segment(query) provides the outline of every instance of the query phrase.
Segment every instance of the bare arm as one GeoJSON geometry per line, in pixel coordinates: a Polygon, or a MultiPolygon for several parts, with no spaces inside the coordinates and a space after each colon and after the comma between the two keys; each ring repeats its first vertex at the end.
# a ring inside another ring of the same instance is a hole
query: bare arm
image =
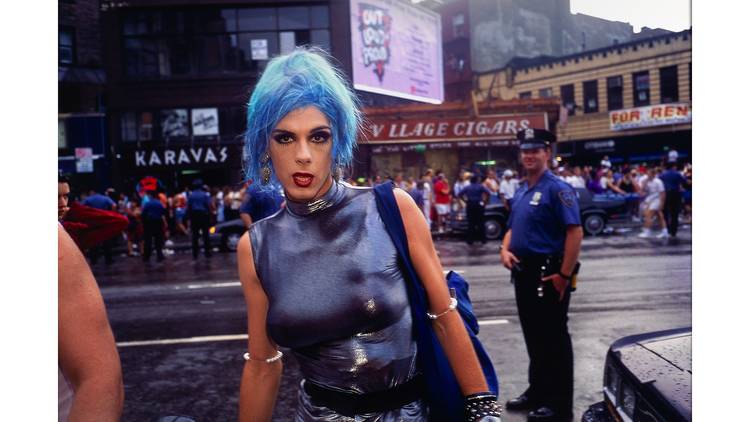
{"type": "Polygon", "coordinates": [[[79,249],[62,227],[58,227],[58,362],[63,373],[73,386],[75,395],[69,416],[69,421],[118,421],[122,412],[124,395],[120,362],[113,335],[108,322],[103,300],[93,275],[79,249]]]}
{"type": "MultiPolygon", "coordinates": [[[[431,312],[437,314],[449,308],[450,303],[450,297],[447,285],[445,281],[441,264],[435,250],[430,233],[425,220],[412,198],[404,190],[394,188],[394,192],[405,228],[408,241],[409,253],[417,273],[425,288],[431,312]]],[[[480,392],[485,392],[489,389],[464,324],[457,312],[449,312],[443,316],[433,321],[433,328],[446,354],[463,394],[467,395],[480,392]]]]}
{"type": "Polygon", "coordinates": [[[237,250],[237,257],[239,274],[247,306],[248,330],[248,352],[253,360],[246,361],[242,373],[239,403],[239,421],[248,422],[271,421],[280,383],[283,366],[281,360],[266,364],[263,360],[274,356],[277,352],[277,348],[267,336],[266,327],[266,317],[268,309],[268,301],[265,293],[256,274],[250,242],[249,233],[246,232],[240,239],[237,250]]]}

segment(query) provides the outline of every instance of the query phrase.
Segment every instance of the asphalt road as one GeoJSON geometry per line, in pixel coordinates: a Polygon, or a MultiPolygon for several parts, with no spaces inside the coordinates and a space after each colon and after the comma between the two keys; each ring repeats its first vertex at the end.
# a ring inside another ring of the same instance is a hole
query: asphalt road
{"type": "MultiPolygon", "coordinates": [[[[232,254],[215,254],[209,261],[202,257],[194,262],[189,252],[177,252],[162,263],[143,264],[138,258],[121,257],[110,267],[101,263],[93,268],[103,294],[122,360],[126,397],[123,421],[151,421],[167,415],[187,415],[198,421],[227,421],[236,419],[239,381],[246,344],[245,306],[236,272],[236,257],[232,254]]],[[[600,400],[604,357],[610,342],[625,335],[691,325],[691,239],[688,227],[681,230],[678,240],[638,239],[633,232],[585,239],[581,257],[582,267],[578,289],[571,300],[569,325],[573,340],[575,360],[575,412],[577,420],[589,404],[600,400]]],[[[455,240],[437,240],[436,245],[445,269],[459,270],[468,281],[476,313],[482,323],[480,337],[492,358],[501,381],[501,402],[525,390],[528,361],[517,316],[509,272],[500,266],[497,256],[498,242],[471,246],[455,240]]],[[[291,421],[300,377],[295,360],[288,353],[284,359],[285,370],[274,420],[291,421]]],[[[524,421],[523,414],[505,413],[504,421],[524,421]]]]}

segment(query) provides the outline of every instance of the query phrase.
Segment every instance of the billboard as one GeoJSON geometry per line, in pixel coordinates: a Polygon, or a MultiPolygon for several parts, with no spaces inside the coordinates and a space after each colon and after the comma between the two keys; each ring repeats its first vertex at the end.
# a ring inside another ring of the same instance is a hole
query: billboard
{"type": "Polygon", "coordinates": [[[440,14],[422,9],[400,0],[350,0],[350,16],[352,51],[353,84],[356,89],[418,101],[435,104],[442,104],[444,97],[441,30],[440,14]]]}

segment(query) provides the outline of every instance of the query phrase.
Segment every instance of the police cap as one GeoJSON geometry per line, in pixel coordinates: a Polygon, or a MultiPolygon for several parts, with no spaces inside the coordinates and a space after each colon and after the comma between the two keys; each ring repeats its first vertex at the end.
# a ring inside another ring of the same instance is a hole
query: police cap
{"type": "Polygon", "coordinates": [[[526,128],[528,129],[522,129],[517,132],[517,138],[520,142],[520,149],[525,150],[549,147],[557,140],[554,134],[546,130],[540,129],[526,128]]]}

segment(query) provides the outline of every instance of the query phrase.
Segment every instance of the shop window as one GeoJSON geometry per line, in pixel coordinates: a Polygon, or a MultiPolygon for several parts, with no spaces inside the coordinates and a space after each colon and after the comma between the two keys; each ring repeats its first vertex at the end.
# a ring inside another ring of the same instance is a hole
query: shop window
{"type": "Polygon", "coordinates": [[[575,100],[575,92],[573,84],[568,84],[560,87],[561,98],[563,106],[568,110],[568,115],[570,116],[575,115],[575,107],[576,109],[575,100]]]}
{"type": "Polygon", "coordinates": [[[237,31],[237,9],[199,9],[194,14],[196,32],[205,33],[220,33],[233,32],[237,31]]]}
{"type": "Polygon", "coordinates": [[[239,40],[240,70],[245,71],[256,71],[261,69],[262,63],[266,62],[275,55],[279,54],[279,40],[278,33],[274,32],[259,32],[257,33],[243,33],[239,35],[239,40]]]}
{"type": "Polygon", "coordinates": [[[633,101],[635,107],[650,105],[650,92],[649,71],[643,71],[641,72],[632,73],[633,81],[633,101]]]}
{"type": "Polygon", "coordinates": [[[65,64],[69,65],[75,62],[74,30],[71,28],[60,28],[58,32],[58,58],[59,64],[65,64]]]}
{"type": "Polygon", "coordinates": [[[677,65],[665,67],[659,69],[660,79],[660,89],[661,103],[668,103],[677,102],[679,98],[678,89],[678,74],[677,65]]]}
{"type": "Polygon", "coordinates": [[[553,97],[553,92],[552,88],[544,88],[539,90],[539,97],[544,98],[548,98],[553,97]]]}
{"type": "Polygon", "coordinates": [[[531,91],[527,91],[519,93],[519,99],[530,99],[532,98],[532,94],[531,91]]]}
{"type": "Polygon", "coordinates": [[[237,44],[236,35],[223,34],[221,35],[207,35],[196,38],[198,71],[205,74],[218,72],[233,71],[237,70],[237,53],[237,44]]]}
{"type": "Polygon", "coordinates": [[[612,77],[608,77],[606,81],[607,85],[607,102],[608,110],[618,110],[623,108],[623,79],[620,75],[612,77]]]}
{"type": "Polygon", "coordinates": [[[326,29],[316,29],[310,31],[310,43],[317,46],[322,48],[325,50],[330,52],[331,48],[330,39],[330,31],[326,29]]]}
{"type": "Polygon", "coordinates": [[[153,134],[154,124],[153,113],[149,112],[141,112],[139,116],[138,123],[138,141],[153,141],[153,134]]]}
{"type": "Polygon", "coordinates": [[[328,6],[312,6],[310,9],[310,18],[311,28],[329,28],[329,11],[328,6]]]}
{"type": "Polygon", "coordinates": [[[583,82],[584,106],[584,113],[595,113],[599,111],[598,102],[598,85],[597,80],[592,80],[583,82]]]}

